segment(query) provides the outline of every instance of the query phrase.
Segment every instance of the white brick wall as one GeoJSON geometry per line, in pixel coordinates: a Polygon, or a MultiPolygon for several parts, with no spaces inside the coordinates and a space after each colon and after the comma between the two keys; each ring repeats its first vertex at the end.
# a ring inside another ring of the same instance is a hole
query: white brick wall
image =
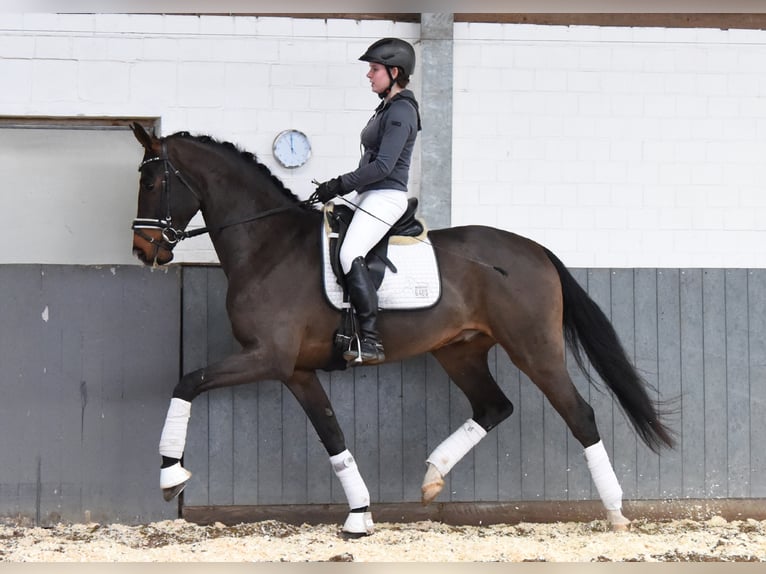
{"type": "MultiPolygon", "coordinates": [[[[645,29],[456,23],[454,32],[453,225],[483,223],[508,229],[547,244],[570,266],[653,267],[657,266],[766,267],[766,66],[766,31],[645,29]]],[[[391,34],[415,41],[421,32],[418,24],[370,21],[179,15],[70,14],[0,14],[0,102],[3,115],[58,115],[159,116],[164,135],[183,129],[232,141],[254,153],[303,198],[312,191],[311,178],[324,179],[353,168],[358,156],[358,133],[377,102],[364,77],[365,66],[355,60],[372,40],[391,34]],[[293,171],[281,169],[270,155],[274,135],[288,127],[303,129],[315,146],[310,164],[293,171]]],[[[207,237],[187,241],[178,248],[178,261],[216,261],[207,237]]],[[[415,193],[419,188],[419,157],[416,153],[412,182],[415,193]]],[[[411,86],[419,94],[417,73],[411,86]]]]}
{"type": "Polygon", "coordinates": [[[480,223],[506,228],[546,244],[571,266],[658,267],[766,267],[766,46],[766,31],[574,27],[459,23],[455,25],[455,110],[453,160],[453,225],[480,223]]]}

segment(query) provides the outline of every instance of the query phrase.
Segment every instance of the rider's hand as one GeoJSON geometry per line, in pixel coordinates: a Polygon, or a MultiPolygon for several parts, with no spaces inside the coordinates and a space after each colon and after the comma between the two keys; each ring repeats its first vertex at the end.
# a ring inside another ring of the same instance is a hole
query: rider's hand
{"type": "Polygon", "coordinates": [[[339,176],[318,185],[315,192],[316,199],[321,203],[325,203],[338,195],[342,195],[345,193],[342,186],[342,182],[339,176]]]}

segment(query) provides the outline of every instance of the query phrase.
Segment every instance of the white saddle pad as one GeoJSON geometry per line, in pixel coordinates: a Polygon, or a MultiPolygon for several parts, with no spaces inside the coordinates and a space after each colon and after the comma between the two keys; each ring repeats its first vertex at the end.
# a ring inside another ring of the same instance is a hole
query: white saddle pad
{"type": "MultiPolygon", "coordinates": [[[[378,292],[380,309],[394,310],[417,309],[431,307],[437,303],[441,294],[441,285],[437,263],[433,248],[427,238],[426,228],[419,237],[392,237],[389,241],[387,256],[397,269],[396,274],[388,267],[378,292]]],[[[328,227],[321,225],[324,267],[324,283],[326,295],[331,304],[338,310],[349,307],[349,303],[343,301],[343,292],[337,281],[330,262],[328,227]]]]}

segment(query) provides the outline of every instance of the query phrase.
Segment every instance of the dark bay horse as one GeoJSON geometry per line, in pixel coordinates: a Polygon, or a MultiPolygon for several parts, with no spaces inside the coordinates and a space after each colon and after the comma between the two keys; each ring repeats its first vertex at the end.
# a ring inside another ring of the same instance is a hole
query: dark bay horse
{"type": "MultiPolygon", "coordinates": [[[[323,265],[319,230],[323,213],[297,198],[252,155],[228,143],[182,132],[158,139],[136,124],[131,127],[146,153],[141,164],[137,219],[134,223],[133,251],[144,264],[167,264],[177,241],[187,236],[186,226],[200,210],[228,283],[226,306],[234,335],[242,347],[241,352],[183,376],[174,389],[160,441],[161,466],[160,485],[167,501],[179,493],[191,475],[181,464],[193,398],[212,389],[266,380],[281,380],[300,403],[326,449],[351,507],[343,531],[361,535],[372,532],[369,495],[316,371],[339,368],[333,350],[333,337],[341,315],[323,296],[323,265]]],[[[489,373],[488,352],[496,343],[544,394],[582,446],[594,482],[614,529],[625,528],[629,521],[621,514],[622,492],[598,432],[593,411],[573,385],[565,365],[565,345],[571,349],[581,369],[588,375],[581,349],[623,409],[639,437],[653,450],[673,445],[672,432],[662,423],[647,386],[630,362],[609,320],[554,254],[538,244],[516,234],[484,226],[469,226],[429,231],[428,236],[438,259],[443,291],[438,304],[426,310],[383,311],[378,322],[389,362],[430,351],[469,400],[473,415],[429,455],[422,491],[424,503],[435,499],[443,486],[444,475],[492,429],[512,414],[513,406],[489,373]]]]}

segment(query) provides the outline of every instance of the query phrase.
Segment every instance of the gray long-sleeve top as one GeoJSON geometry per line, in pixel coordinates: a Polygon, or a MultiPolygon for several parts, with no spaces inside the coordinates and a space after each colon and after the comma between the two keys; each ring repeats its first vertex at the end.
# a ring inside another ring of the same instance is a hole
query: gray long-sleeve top
{"type": "Polygon", "coordinates": [[[373,189],[393,189],[407,191],[407,187],[411,157],[420,124],[418,105],[411,90],[402,90],[389,101],[381,104],[361,132],[361,141],[363,152],[357,169],[341,176],[342,185],[345,191],[355,190],[360,193],[373,189]]]}

